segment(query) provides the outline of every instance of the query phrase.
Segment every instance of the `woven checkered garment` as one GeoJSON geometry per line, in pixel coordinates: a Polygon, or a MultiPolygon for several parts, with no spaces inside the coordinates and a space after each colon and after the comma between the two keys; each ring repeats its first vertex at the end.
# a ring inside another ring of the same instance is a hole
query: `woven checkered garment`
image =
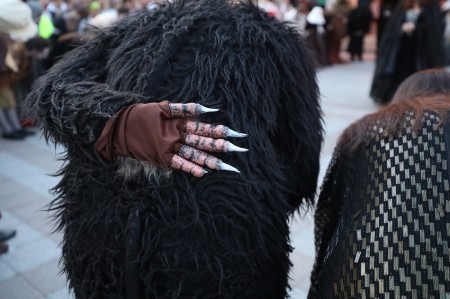
{"type": "Polygon", "coordinates": [[[438,125],[437,116],[425,112],[423,127],[416,133],[411,130],[412,116],[407,117],[404,134],[396,137],[382,137],[383,126],[376,126],[371,141],[352,154],[345,154],[337,147],[329,167],[319,197],[315,218],[316,263],[313,270],[309,298],[450,298],[450,205],[449,162],[450,130],[446,125],[438,125]]]}

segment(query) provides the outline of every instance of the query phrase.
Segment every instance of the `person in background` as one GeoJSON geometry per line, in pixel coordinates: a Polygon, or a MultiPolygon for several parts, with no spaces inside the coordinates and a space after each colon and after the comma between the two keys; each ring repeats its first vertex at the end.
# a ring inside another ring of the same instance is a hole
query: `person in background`
{"type": "MultiPolygon", "coordinates": [[[[65,13],[69,11],[69,7],[64,0],[54,0],[47,3],[49,4],[46,7],[51,16],[52,21],[55,22],[65,13]]],[[[48,1],[43,1],[46,2],[48,1]]]]}
{"type": "Polygon", "coordinates": [[[326,22],[324,15],[324,11],[322,7],[318,6],[314,6],[311,10],[306,17],[306,22],[305,35],[309,46],[315,58],[316,67],[318,68],[326,66],[328,63],[327,55],[326,38],[324,26],[326,22]]]}
{"type": "Polygon", "coordinates": [[[387,104],[391,100],[392,96],[400,83],[410,75],[418,71],[430,68],[442,67],[444,63],[443,37],[444,23],[442,14],[437,0],[405,0],[399,3],[386,27],[378,52],[376,63],[376,67],[370,92],[370,95],[376,103],[383,105],[387,104]]]}
{"type": "Polygon", "coordinates": [[[346,29],[347,17],[352,8],[348,0],[337,0],[330,10],[325,10],[325,17],[327,21],[325,27],[326,29],[327,61],[329,65],[337,64],[345,62],[341,59],[340,55],[342,39],[346,34],[346,29]]]}
{"type": "Polygon", "coordinates": [[[266,11],[268,15],[272,16],[278,19],[281,19],[281,13],[278,6],[277,5],[274,0],[259,0],[254,2],[257,4],[258,8],[259,7],[265,11],[266,11]]]}
{"type": "Polygon", "coordinates": [[[347,29],[347,33],[350,37],[348,48],[348,51],[350,54],[352,62],[356,59],[362,61],[363,59],[362,55],[364,51],[364,37],[370,30],[372,19],[372,13],[369,4],[360,1],[357,8],[353,9],[348,16],[347,29]]]}
{"type": "Polygon", "coordinates": [[[26,48],[24,42],[33,37],[37,32],[37,27],[32,18],[32,13],[30,7],[21,1],[17,0],[2,0],[0,3],[0,45],[5,58],[1,65],[3,68],[0,72],[0,126],[2,133],[2,137],[7,139],[18,140],[25,138],[27,135],[32,133],[22,128],[19,118],[17,108],[17,104],[14,91],[14,84],[26,76],[30,65],[30,61],[26,54],[26,48]]]}

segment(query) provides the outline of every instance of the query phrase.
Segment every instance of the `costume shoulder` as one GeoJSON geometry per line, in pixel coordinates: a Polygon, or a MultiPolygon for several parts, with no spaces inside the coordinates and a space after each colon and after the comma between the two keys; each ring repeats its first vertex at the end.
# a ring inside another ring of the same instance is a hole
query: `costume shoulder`
{"type": "MultiPolygon", "coordinates": [[[[132,17],[136,25],[132,28],[126,29],[121,43],[109,58],[107,84],[116,90],[134,92],[155,99],[170,99],[174,101],[198,101],[205,106],[220,107],[227,116],[223,121],[236,128],[249,132],[248,142],[264,152],[265,160],[275,162],[267,172],[273,172],[281,164],[289,174],[274,173],[274,176],[286,176],[289,183],[290,202],[296,207],[305,197],[311,202],[315,194],[319,165],[319,154],[323,135],[319,102],[319,93],[312,56],[299,32],[270,16],[249,1],[241,2],[217,0],[185,1],[167,3],[152,11],[141,12],[132,17]]],[[[129,20],[120,25],[125,28],[129,20]]]]}

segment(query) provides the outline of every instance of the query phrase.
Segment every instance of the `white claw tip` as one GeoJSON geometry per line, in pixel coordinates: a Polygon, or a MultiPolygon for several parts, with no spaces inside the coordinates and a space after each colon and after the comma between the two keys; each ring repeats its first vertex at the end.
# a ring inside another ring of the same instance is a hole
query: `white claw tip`
{"type": "Polygon", "coordinates": [[[240,133],[235,131],[231,129],[228,129],[227,136],[228,137],[235,137],[240,138],[248,136],[246,135],[248,134],[242,133],[240,133]]]}
{"type": "Polygon", "coordinates": [[[199,106],[199,112],[202,113],[215,112],[219,111],[219,109],[213,108],[208,108],[204,106],[200,105],[199,106]]]}
{"type": "Polygon", "coordinates": [[[226,163],[222,162],[220,162],[219,166],[219,170],[233,171],[234,172],[240,173],[240,171],[234,167],[226,163]]]}
{"type": "Polygon", "coordinates": [[[230,142],[227,142],[227,151],[230,152],[247,152],[248,150],[249,149],[239,147],[235,145],[230,142]]]}

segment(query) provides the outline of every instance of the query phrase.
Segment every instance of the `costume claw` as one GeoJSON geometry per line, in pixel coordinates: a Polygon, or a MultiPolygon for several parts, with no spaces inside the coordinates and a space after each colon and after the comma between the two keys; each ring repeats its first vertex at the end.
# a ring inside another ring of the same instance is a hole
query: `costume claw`
{"type": "Polygon", "coordinates": [[[199,104],[198,105],[198,112],[201,113],[215,112],[219,111],[219,109],[213,108],[208,108],[199,104]]]}
{"type": "Polygon", "coordinates": [[[219,170],[231,171],[235,172],[240,173],[240,171],[234,167],[228,164],[221,161],[218,166],[219,170]]]}
{"type": "Polygon", "coordinates": [[[226,144],[227,152],[247,152],[248,150],[249,149],[239,147],[235,145],[230,142],[227,141],[226,144]]]}
{"type": "Polygon", "coordinates": [[[228,127],[227,136],[228,137],[235,137],[240,138],[245,137],[248,135],[244,133],[240,133],[229,128],[228,127]]]}

